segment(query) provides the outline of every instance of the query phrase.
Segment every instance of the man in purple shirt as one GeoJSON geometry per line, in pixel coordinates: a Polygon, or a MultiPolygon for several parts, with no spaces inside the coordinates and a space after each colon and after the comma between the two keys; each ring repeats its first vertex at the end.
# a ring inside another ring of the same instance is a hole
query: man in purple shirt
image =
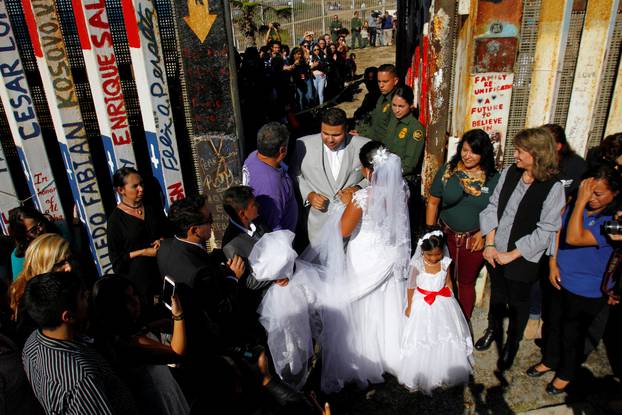
{"type": "Polygon", "coordinates": [[[252,187],[257,202],[260,206],[260,215],[264,223],[274,230],[287,229],[295,233],[298,216],[298,208],[295,196],[293,182],[288,173],[288,168],[283,162],[286,156],[289,137],[289,132],[285,126],[277,122],[271,122],[266,124],[259,130],[257,138],[257,150],[251,153],[245,161],[243,168],[243,184],[252,187]]]}

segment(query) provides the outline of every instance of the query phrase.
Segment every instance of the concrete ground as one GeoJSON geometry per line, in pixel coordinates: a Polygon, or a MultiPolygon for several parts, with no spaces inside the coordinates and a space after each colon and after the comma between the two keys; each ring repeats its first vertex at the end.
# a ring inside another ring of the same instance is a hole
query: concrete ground
{"type": "MultiPolygon", "coordinates": [[[[607,400],[620,397],[621,386],[618,379],[614,379],[602,344],[589,357],[583,366],[580,378],[570,390],[568,394],[552,397],[546,394],[545,387],[554,374],[548,374],[536,379],[526,376],[525,370],[540,360],[540,350],[532,340],[523,340],[513,368],[502,376],[496,372],[497,348],[493,346],[487,351],[475,353],[475,368],[472,380],[468,385],[438,391],[431,396],[409,392],[398,384],[393,376],[387,376],[386,383],[373,386],[366,390],[359,390],[355,387],[348,387],[338,394],[321,398],[330,402],[334,414],[372,414],[376,415],[403,414],[504,414],[525,413],[541,415],[574,414],[608,414],[607,400]]],[[[358,73],[362,73],[367,66],[378,66],[384,63],[393,63],[395,59],[395,46],[375,48],[356,49],[358,73]]],[[[484,297],[480,307],[476,307],[471,322],[475,341],[483,332],[487,324],[488,289],[483,289],[484,297]]],[[[338,105],[351,116],[362,100],[366,91],[363,84],[352,102],[344,102],[338,105]]]]}

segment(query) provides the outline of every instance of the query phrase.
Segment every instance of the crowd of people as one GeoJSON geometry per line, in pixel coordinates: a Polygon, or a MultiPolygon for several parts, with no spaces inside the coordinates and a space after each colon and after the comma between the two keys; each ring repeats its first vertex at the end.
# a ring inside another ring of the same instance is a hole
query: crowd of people
{"type": "Polygon", "coordinates": [[[246,148],[254,149],[256,132],[267,122],[276,121],[287,125],[295,138],[311,133],[317,126],[317,114],[322,108],[340,101],[351,99],[352,91],[347,87],[356,85],[355,80],[359,79],[356,56],[352,49],[391,45],[395,34],[397,20],[394,15],[372,11],[365,18],[359,17],[359,11],[354,11],[349,26],[336,15],[332,16],[326,34],[305,31],[303,37],[287,44],[283,41],[279,24],[275,22],[268,25],[262,38],[263,45],[247,47],[243,53],[237,55],[239,93],[246,139],[246,148]]]}
{"type": "MultiPolygon", "coordinates": [[[[327,397],[353,382],[363,389],[391,374],[408,390],[434,394],[435,389],[469,382],[477,352],[499,343],[498,371],[511,369],[531,315],[537,314],[544,321],[541,359],[525,370],[532,378],[556,372],[545,391],[552,395],[564,393],[576,380],[578,367],[590,351],[585,340],[608,340],[619,350],[613,325],[618,323],[619,285],[614,265],[619,259],[615,222],[621,213],[622,133],[609,136],[584,160],[572,151],[560,126],[550,125],[522,130],[513,138],[515,162],[500,172],[496,170],[493,145],[487,133],[478,129],[465,132],[450,160],[437,171],[424,206],[420,197],[421,165],[426,133],[413,111],[413,90],[401,82],[392,64],[364,72],[369,93],[352,122],[339,107],[322,111],[320,131],[291,142],[289,127],[277,121],[267,122],[257,133],[255,150],[247,155],[243,168],[243,182],[224,191],[222,207],[230,219],[220,249],[206,250],[214,219],[205,195],[190,195],[173,203],[166,215],[147,193],[140,173],[132,168],[120,168],[112,178],[119,202],[108,220],[108,245],[114,273],[97,279],[80,268],[72,253],[80,250],[70,232],[63,232],[36,209],[21,207],[11,212],[8,262],[4,262],[0,308],[0,407],[12,414],[128,413],[197,414],[225,407],[228,413],[291,414],[331,413],[309,390],[321,390],[327,397]],[[489,271],[491,288],[488,329],[474,343],[469,322],[474,310],[476,277],[484,265],[489,271]],[[173,293],[162,288],[165,280],[175,285],[173,293]],[[506,317],[509,323],[506,336],[502,331],[506,317]]],[[[306,51],[293,49],[294,62],[285,64],[275,41],[254,69],[273,75],[272,62],[299,76],[301,89],[314,86],[302,66],[306,51]]]]}

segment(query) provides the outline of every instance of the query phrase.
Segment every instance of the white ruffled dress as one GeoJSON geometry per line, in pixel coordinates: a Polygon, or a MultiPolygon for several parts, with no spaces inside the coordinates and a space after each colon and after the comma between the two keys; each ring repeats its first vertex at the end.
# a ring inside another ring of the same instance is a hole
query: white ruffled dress
{"type": "MultiPolygon", "coordinates": [[[[468,324],[453,294],[448,297],[437,295],[431,305],[425,301],[425,294],[415,289],[412,300],[410,317],[406,318],[401,344],[401,361],[398,377],[399,382],[412,391],[418,390],[429,394],[434,388],[467,383],[473,367],[473,344],[468,324]]],[[[441,270],[434,274],[422,271],[416,277],[416,281],[410,281],[410,287],[417,287],[429,292],[438,292],[445,287],[447,271],[451,262],[451,258],[445,257],[441,262],[441,270]]]]}

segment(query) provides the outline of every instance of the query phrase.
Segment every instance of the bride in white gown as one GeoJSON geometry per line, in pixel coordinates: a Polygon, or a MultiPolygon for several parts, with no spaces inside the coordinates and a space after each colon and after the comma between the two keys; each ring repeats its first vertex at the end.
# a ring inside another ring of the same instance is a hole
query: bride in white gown
{"type": "MultiPolygon", "coordinates": [[[[407,205],[407,191],[402,178],[400,157],[388,152],[382,143],[371,141],[361,148],[361,171],[369,180],[370,186],[355,192],[348,206],[335,207],[322,231],[296,262],[296,269],[287,288],[273,287],[262,303],[259,311],[268,333],[268,342],[280,376],[285,379],[295,366],[296,372],[307,367],[304,363],[310,355],[309,338],[312,332],[322,351],[321,388],[326,393],[338,392],[347,382],[354,382],[364,388],[370,383],[383,382],[382,373],[387,372],[396,374],[399,365],[401,329],[410,254],[410,232],[407,205]],[[309,316],[309,325],[302,321],[301,316],[309,316]],[[345,251],[343,241],[349,239],[345,251]]],[[[287,244],[282,248],[267,235],[254,248],[250,261],[254,269],[261,263],[268,265],[269,271],[258,273],[269,275],[283,274],[282,264],[277,265],[274,260],[288,251],[287,244]]],[[[297,376],[296,386],[300,388],[303,377],[297,376]]]]}
{"type": "Polygon", "coordinates": [[[401,336],[401,328],[406,272],[410,254],[410,232],[407,207],[407,195],[401,172],[401,162],[398,156],[389,152],[377,142],[371,142],[361,150],[362,173],[370,180],[370,186],[355,193],[352,201],[346,208],[341,219],[341,230],[344,237],[351,236],[346,250],[347,270],[351,284],[353,325],[355,329],[356,349],[363,358],[376,363],[376,378],[384,372],[396,373],[400,359],[399,340],[401,336]]]}
{"type": "Polygon", "coordinates": [[[327,392],[335,392],[341,389],[345,383],[353,381],[363,387],[370,383],[383,382],[383,372],[396,373],[400,357],[399,349],[405,288],[405,282],[410,254],[410,232],[407,205],[408,194],[402,178],[400,157],[388,152],[382,143],[371,141],[360,149],[361,173],[369,180],[370,186],[356,192],[342,214],[338,211],[324,227],[318,240],[312,242],[310,249],[321,257],[321,263],[327,265],[324,291],[320,296],[324,301],[322,317],[323,330],[320,341],[322,348],[322,389],[327,392]],[[350,238],[343,256],[343,238],[350,238]]]}

